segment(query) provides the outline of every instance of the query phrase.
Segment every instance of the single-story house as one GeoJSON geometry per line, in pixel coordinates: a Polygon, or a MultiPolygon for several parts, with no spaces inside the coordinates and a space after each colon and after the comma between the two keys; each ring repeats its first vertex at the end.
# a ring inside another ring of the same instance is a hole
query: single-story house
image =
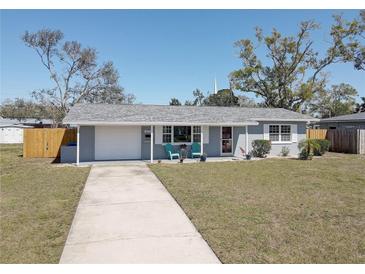
{"type": "Polygon", "coordinates": [[[22,124],[19,120],[13,119],[7,119],[0,117],[0,144],[18,144],[23,143],[23,129],[26,128],[32,128],[33,126],[26,125],[22,124]]]}
{"type": "Polygon", "coordinates": [[[365,129],[365,112],[361,112],[359,113],[337,116],[320,120],[315,126],[324,129],[339,129],[350,128],[361,129],[365,129]]]}
{"type": "Polygon", "coordinates": [[[260,139],[272,140],[272,148],[270,154],[279,155],[283,146],[290,148],[290,154],[295,155],[299,152],[297,146],[299,141],[306,138],[306,125],[311,122],[319,121],[316,118],[280,108],[254,108],[232,107],[188,106],[146,105],[141,104],[129,105],[99,104],[77,104],[70,109],[62,123],[77,127],[77,145],[61,150],[61,157],[68,161],[83,162],[106,160],[140,159],[145,160],[161,159],[168,158],[163,146],[169,142],[177,149],[184,144],[190,149],[193,142],[204,141],[200,151],[209,157],[232,156],[243,157],[242,150],[251,151],[251,144],[253,140],[260,139]],[[62,157],[63,152],[68,156],[62,157]]]}
{"type": "Polygon", "coordinates": [[[19,143],[23,143],[23,128],[37,128],[50,127],[53,125],[53,121],[49,119],[38,119],[30,118],[18,120],[19,119],[11,119],[0,117],[0,143],[14,144],[19,143]]]}
{"type": "Polygon", "coordinates": [[[26,128],[32,128],[32,126],[27,126],[20,124],[4,124],[0,123],[0,144],[19,144],[23,143],[23,129],[26,128]]]}

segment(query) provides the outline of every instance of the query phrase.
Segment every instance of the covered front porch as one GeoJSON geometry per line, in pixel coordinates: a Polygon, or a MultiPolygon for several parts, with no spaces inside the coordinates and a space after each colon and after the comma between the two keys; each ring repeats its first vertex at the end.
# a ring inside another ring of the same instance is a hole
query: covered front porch
{"type": "Polygon", "coordinates": [[[110,124],[103,123],[91,125],[76,125],[77,131],[77,140],[74,152],[76,164],[94,162],[103,162],[118,161],[125,162],[129,160],[140,160],[151,163],[160,162],[176,162],[183,158],[185,163],[195,162],[200,161],[200,157],[204,154],[208,161],[230,161],[243,159],[245,155],[249,150],[249,126],[255,126],[259,123],[252,121],[232,124],[201,124],[187,125],[183,123],[169,123],[149,125],[143,124],[110,124]],[[170,157],[168,149],[173,150],[175,157],[170,157]]]}

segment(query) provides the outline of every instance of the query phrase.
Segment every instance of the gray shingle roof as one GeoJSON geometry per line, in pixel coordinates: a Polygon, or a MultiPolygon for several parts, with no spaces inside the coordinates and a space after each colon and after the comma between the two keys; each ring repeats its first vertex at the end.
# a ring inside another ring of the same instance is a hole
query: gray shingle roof
{"type": "Polygon", "coordinates": [[[121,104],[123,105],[103,104],[77,104],[70,109],[63,122],[67,124],[90,124],[115,123],[155,124],[168,123],[172,124],[176,123],[207,124],[238,124],[247,121],[315,121],[319,120],[310,116],[287,110],[278,108],[254,108],[232,107],[217,107],[207,106],[203,107],[191,106],[148,105],[137,104],[131,105],[121,104]]]}
{"type": "Polygon", "coordinates": [[[324,119],[321,119],[320,122],[339,122],[341,121],[346,122],[350,122],[355,121],[353,122],[361,121],[365,121],[365,112],[360,112],[362,113],[357,113],[353,114],[345,115],[338,116],[324,119]]]}

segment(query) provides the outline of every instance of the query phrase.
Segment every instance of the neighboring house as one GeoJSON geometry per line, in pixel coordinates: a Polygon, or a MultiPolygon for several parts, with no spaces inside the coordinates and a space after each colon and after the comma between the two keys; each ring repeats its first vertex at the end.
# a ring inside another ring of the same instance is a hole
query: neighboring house
{"type": "Polygon", "coordinates": [[[36,128],[45,127],[51,127],[53,123],[52,120],[44,119],[39,120],[37,119],[24,119],[20,121],[16,119],[7,119],[0,117],[0,143],[23,143],[23,128],[29,128],[38,127],[36,128]]]}
{"type": "Polygon", "coordinates": [[[1,118],[0,121],[0,144],[14,144],[23,143],[23,129],[26,128],[31,128],[31,126],[27,126],[20,124],[18,120],[6,119],[1,118]]]}
{"type": "Polygon", "coordinates": [[[186,144],[189,150],[193,142],[199,142],[203,140],[203,151],[208,157],[227,156],[233,156],[242,157],[241,148],[248,152],[252,149],[251,142],[257,139],[266,139],[272,141],[271,155],[279,155],[283,146],[289,147],[291,155],[298,154],[297,146],[299,141],[306,138],[306,124],[319,120],[309,116],[283,109],[261,108],[220,107],[182,106],[143,105],[77,104],[70,109],[63,122],[78,127],[78,146],[68,148],[72,156],[66,158],[82,162],[100,160],[144,159],[162,159],[167,158],[163,144],[172,143],[177,150],[181,144],[186,144]]]}
{"type": "Polygon", "coordinates": [[[350,128],[365,129],[365,112],[362,112],[358,113],[339,116],[323,119],[321,119],[315,126],[323,129],[335,129],[350,128]]]}
{"type": "Polygon", "coordinates": [[[50,119],[42,119],[28,118],[19,120],[17,119],[9,119],[1,117],[0,120],[0,124],[17,125],[21,125],[33,127],[38,128],[48,128],[53,126],[53,121],[50,119]]]}

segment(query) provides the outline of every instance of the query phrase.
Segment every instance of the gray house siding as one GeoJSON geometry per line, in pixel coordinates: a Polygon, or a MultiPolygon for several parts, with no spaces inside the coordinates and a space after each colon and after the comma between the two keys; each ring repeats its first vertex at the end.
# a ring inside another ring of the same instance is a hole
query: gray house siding
{"type": "Polygon", "coordinates": [[[80,156],[80,162],[94,161],[95,159],[95,127],[93,126],[81,126],[80,129],[80,141],[79,139],[80,145],[80,152],[79,150],[80,156]]]}
{"type": "MultiPolygon", "coordinates": [[[[295,155],[299,153],[298,146],[299,141],[306,138],[306,122],[295,123],[281,122],[275,122],[272,121],[268,122],[260,122],[258,126],[248,126],[248,150],[252,151],[252,141],[258,139],[264,139],[264,124],[297,124],[297,142],[285,144],[272,144],[270,155],[280,155],[281,151],[284,146],[288,147],[291,155],[295,155]]],[[[209,144],[204,144],[204,152],[210,157],[217,157],[221,156],[220,131],[221,130],[219,126],[211,126],[209,129],[209,144]]],[[[240,147],[244,149],[246,144],[245,127],[233,127],[233,154],[237,157],[242,157],[240,147]]],[[[150,143],[144,142],[143,134],[145,129],[149,129],[151,127],[142,127],[142,159],[146,160],[150,158],[150,143]]],[[[167,157],[164,148],[162,144],[154,144],[154,159],[166,159],[167,157]]],[[[188,146],[188,154],[190,155],[191,146],[188,146]]],[[[174,149],[178,150],[180,146],[176,145],[174,149]]]]}
{"type": "MultiPolygon", "coordinates": [[[[81,126],[79,134],[80,134],[80,151],[79,149],[80,162],[87,162],[95,160],[95,126],[81,126]]],[[[77,147],[75,146],[61,146],[61,157],[60,159],[61,163],[76,163],[77,147]]]]}
{"type": "MultiPolygon", "coordinates": [[[[243,155],[240,148],[245,149],[246,139],[246,131],[245,127],[233,127],[233,152],[234,156],[239,157],[243,157],[243,155]]],[[[250,129],[248,129],[249,134],[250,133],[250,129]]],[[[220,148],[220,144],[219,142],[219,146],[220,148]]],[[[260,137],[263,138],[263,137],[264,136],[260,137]]]]}
{"type": "Polygon", "coordinates": [[[206,153],[208,157],[216,157],[220,156],[220,127],[216,126],[214,127],[209,127],[209,144],[204,144],[204,153],[206,153]]]}
{"type": "Polygon", "coordinates": [[[290,152],[289,154],[291,155],[295,155],[299,153],[298,144],[300,141],[306,138],[306,122],[299,122],[295,123],[283,122],[267,121],[263,122],[260,122],[258,126],[248,126],[249,137],[249,141],[248,146],[250,152],[252,149],[252,141],[258,139],[263,139],[264,137],[264,124],[297,124],[297,142],[293,143],[283,144],[272,144],[272,149],[271,147],[270,155],[277,156],[278,154],[279,156],[281,151],[284,146],[289,148],[290,152]]]}

